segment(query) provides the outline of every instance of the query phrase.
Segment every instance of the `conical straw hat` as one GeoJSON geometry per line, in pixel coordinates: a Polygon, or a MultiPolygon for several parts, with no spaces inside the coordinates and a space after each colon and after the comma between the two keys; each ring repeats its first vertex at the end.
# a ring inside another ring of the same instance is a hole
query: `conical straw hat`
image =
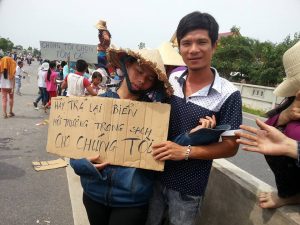
{"type": "Polygon", "coordinates": [[[296,94],[300,89],[300,41],[298,41],[298,42],[284,53],[283,58],[283,63],[286,75],[286,77],[282,83],[274,90],[274,94],[278,96],[285,97],[295,96],[296,94]]]}
{"type": "Polygon", "coordinates": [[[172,45],[170,42],[164,42],[158,49],[161,55],[164,65],[177,66],[185,66],[185,64],[181,56],[178,52],[172,45]]]}
{"type": "Polygon", "coordinates": [[[128,55],[133,57],[136,58],[141,65],[146,65],[150,67],[156,74],[158,78],[158,80],[162,81],[166,90],[166,93],[170,96],[173,92],[173,90],[168,80],[162,59],[158,50],[156,49],[144,49],[138,50],[122,49],[118,49],[110,48],[107,50],[108,54],[108,59],[110,63],[118,68],[121,68],[120,59],[121,56],[128,55]]]}
{"type": "Polygon", "coordinates": [[[95,26],[98,30],[107,30],[106,21],[102,20],[99,20],[95,26]]]}

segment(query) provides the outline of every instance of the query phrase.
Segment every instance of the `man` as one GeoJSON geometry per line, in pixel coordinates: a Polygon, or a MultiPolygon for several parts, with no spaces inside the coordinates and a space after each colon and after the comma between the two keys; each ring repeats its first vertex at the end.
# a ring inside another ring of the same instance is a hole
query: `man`
{"type": "Polygon", "coordinates": [[[88,79],[83,76],[87,69],[88,68],[88,64],[83,60],[78,60],[76,63],[76,72],[74,73],[69,73],[65,78],[62,84],[61,88],[62,90],[67,88],[67,96],[85,96],[85,88],[89,94],[94,96],[98,94],[94,92],[94,91],[90,85],[92,84],[88,81],[88,79]]]}
{"type": "Polygon", "coordinates": [[[172,225],[190,225],[195,224],[207,184],[213,159],[226,157],[230,157],[236,154],[238,147],[234,133],[235,130],[239,128],[242,120],[242,109],[240,92],[228,81],[220,77],[216,69],[211,67],[211,60],[217,46],[218,32],[218,24],[212,16],[206,13],[194,12],[182,18],[177,28],[176,34],[179,47],[179,51],[187,67],[186,71],[179,71],[171,74],[169,80],[174,89],[174,94],[171,98],[171,108],[169,132],[168,140],[173,140],[180,134],[188,132],[199,124],[199,119],[202,118],[216,116],[217,125],[230,125],[231,129],[223,133],[220,142],[197,146],[185,146],[179,145],[171,141],[167,141],[153,146],[153,155],[156,160],[165,161],[165,168],[164,172],[160,174],[158,183],[155,187],[149,210],[147,225],[156,225],[161,224],[162,216],[166,214],[172,225]]]}

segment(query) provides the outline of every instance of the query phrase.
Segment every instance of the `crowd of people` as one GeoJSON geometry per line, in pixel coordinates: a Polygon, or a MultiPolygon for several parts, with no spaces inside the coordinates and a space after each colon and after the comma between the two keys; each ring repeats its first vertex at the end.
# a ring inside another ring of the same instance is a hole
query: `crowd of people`
{"type": "Polygon", "coordinates": [[[113,76],[108,74],[106,68],[100,68],[94,69],[88,68],[88,63],[84,60],[77,60],[79,61],[69,63],[70,65],[64,61],[60,62],[58,61],[54,61],[44,60],[38,71],[38,81],[37,83],[39,91],[38,90],[39,95],[33,102],[35,109],[43,108],[47,112],[51,105],[51,98],[58,96],[89,96],[87,95],[95,96],[104,93],[111,85],[111,81],[117,81],[118,84],[121,75],[118,76],[118,80],[115,80],[113,76]],[[41,100],[42,105],[40,108],[38,105],[41,100]]]}
{"type": "MultiPolygon", "coordinates": [[[[243,150],[263,153],[275,176],[278,193],[261,193],[258,204],[263,208],[276,208],[290,204],[300,204],[300,147],[300,41],[283,55],[283,63],[287,77],[275,90],[275,95],[286,97],[284,102],[268,113],[268,119],[265,123],[257,120],[258,128],[242,125],[242,100],[239,90],[231,83],[219,75],[217,69],[211,66],[212,58],[217,47],[219,25],[212,15],[196,11],[186,15],[179,22],[176,32],[180,57],[176,59],[176,63],[166,62],[163,51],[152,49],[130,50],[110,48],[111,36],[105,21],[100,20],[97,24],[99,42],[98,47],[98,64],[92,70],[86,61],[67,62],[43,61],[38,73],[38,82],[39,96],[32,104],[37,108],[40,100],[45,111],[51,106],[51,98],[58,95],[73,96],[96,96],[148,102],[159,102],[171,104],[171,109],[168,136],[168,141],[153,145],[153,157],[157,160],[165,162],[164,172],[157,172],[136,168],[111,165],[97,157],[78,159],[71,159],[70,163],[76,173],[80,176],[83,189],[83,203],[86,209],[90,224],[160,225],[167,220],[173,225],[193,225],[198,217],[208,181],[213,159],[230,157],[236,155],[240,143],[244,145],[243,150]],[[202,128],[209,128],[210,133],[200,132],[202,128]]],[[[14,85],[20,93],[21,84],[15,76],[17,70],[22,68],[22,62],[17,66],[13,59],[3,57],[0,62],[3,117],[14,116],[12,108],[14,85]],[[6,113],[8,96],[10,100],[10,113],[6,113]]]]}

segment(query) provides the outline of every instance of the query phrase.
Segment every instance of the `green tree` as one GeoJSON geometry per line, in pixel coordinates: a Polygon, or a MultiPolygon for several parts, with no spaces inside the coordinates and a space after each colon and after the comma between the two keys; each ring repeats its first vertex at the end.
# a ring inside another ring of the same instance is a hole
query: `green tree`
{"type": "Polygon", "coordinates": [[[284,70],[282,62],[282,57],[285,51],[291,47],[300,40],[300,33],[295,33],[292,38],[289,34],[282,42],[275,44],[271,42],[261,42],[257,40],[241,36],[239,32],[241,30],[235,26],[230,31],[239,34],[226,37],[222,37],[219,41],[218,47],[213,58],[212,65],[216,67],[221,75],[232,81],[239,81],[243,78],[239,76],[231,77],[230,72],[239,72],[239,74],[245,74],[247,78],[248,83],[267,86],[274,86],[282,81],[282,79],[286,76],[284,70]]]}
{"type": "Polygon", "coordinates": [[[239,35],[237,36],[230,36],[221,38],[219,42],[218,47],[215,54],[213,58],[212,65],[216,66],[221,75],[226,78],[235,80],[237,77],[233,78],[229,76],[231,72],[239,72],[246,75],[250,73],[251,67],[251,63],[255,61],[255,58],[251,48],[252,44],[252,40],[248,38],[239,35]]]}
{"type": "Polygon", "coordinates": [[[300,33],[295,33],[293,38],[289,35],[285,38],[283,42],[276,44],[269,42],[263,42],[261,43],[257,42],[253,49],[254,49],[257,61],[256,70],[252,72],[250,82],[256,84],[267,86],[274,86],[281,82],[286,75],[284,69],[282,61],[282,57],[285,52],[296,43],[300,40],[300,33]]]}
{"type": "Polygon", "coordinates": [[[33,56],[36,57],[40,56],[41,54],[41,53],[38,49],[34,48],[33,51],[33,56]]]}
{"type": "Polygon", "coordinates": [[[230,29],[230,33],[231,32],[235,34],[240,35],[240,27],[238,27],[235,25],[230,29]]]}
{"type": "Polygon", "coordinates": [[[1,36],[0,41],[0,49],[1,49],[5,52],[11,51],[14,45],[15,44],[8,39],[10,38],[2,38],[1,36]]]}
{"type": "Polygon", "coordinates": [[[23,46],[21,45],[16,45],[15,48],[19,50],[23,50],[23,46]]]}
{"type": "Polygon", "coordinates": [[[144,42],[140,42],[138,46],[139,49],[142,49],[146,47],[146,44],[144,42]]]}

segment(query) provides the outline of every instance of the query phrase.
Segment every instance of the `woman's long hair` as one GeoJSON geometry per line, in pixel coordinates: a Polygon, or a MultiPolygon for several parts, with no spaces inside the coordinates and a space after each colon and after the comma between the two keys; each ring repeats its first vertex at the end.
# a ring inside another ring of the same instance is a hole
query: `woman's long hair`
{"type": "Polygon", "coordinates": [[[295,96],[290,96],[292,97],[288,97],[283,100],[278,106],[271,110],[266,113],[266,114],[269,118],[281,113],[281,112],[289,107],[293,102],[295,98],[295,96]]]}
{"type": "Polygon", "coordinates": [[[47,80],[50,81],[50,76],[52,72],[51,69],[54,69],[56,66],[56,61],[51,61],[49,64],[49,68],[47,74],[47,80]]]}

